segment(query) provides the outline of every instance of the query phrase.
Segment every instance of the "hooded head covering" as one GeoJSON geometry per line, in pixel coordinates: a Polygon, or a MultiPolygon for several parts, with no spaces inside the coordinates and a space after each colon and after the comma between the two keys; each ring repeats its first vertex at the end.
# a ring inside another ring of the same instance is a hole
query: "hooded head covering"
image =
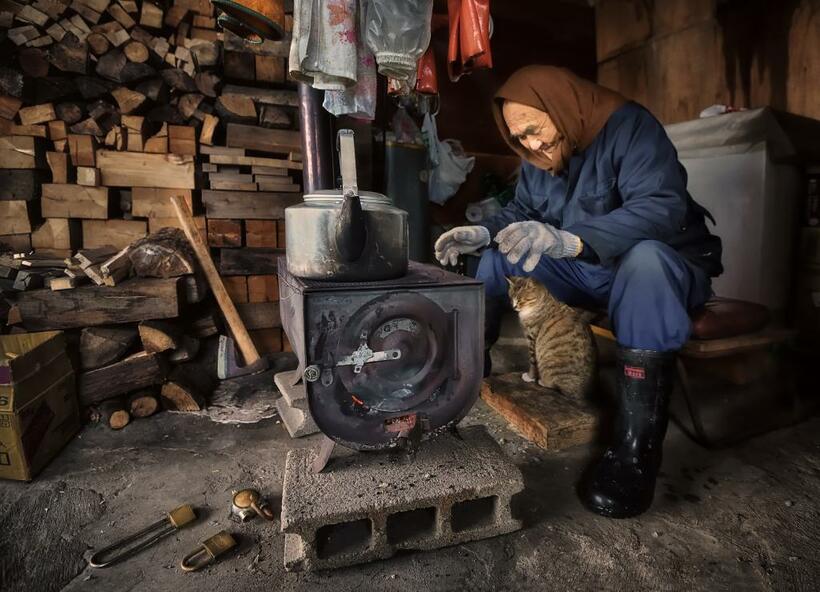
{"type": "Polygon", "coordinates": [[[573,152],[583,150],[590,145],[597,134],[603,128],[611,114],[627,101],[622,95],[579,77],[565,69],[552,66],[532,65],[517,70],[496,93],[493,102],[493,111],[496,122],[503,136],[514,151],[530,163],[555,175],[563,169],[573,152]],[[560,141],[551,158],[528,150],[517,141],[512,139],[502,113],[502,105],[506,99],[532,107],[547,113],[554,123],[560,135],[560,141]]]}

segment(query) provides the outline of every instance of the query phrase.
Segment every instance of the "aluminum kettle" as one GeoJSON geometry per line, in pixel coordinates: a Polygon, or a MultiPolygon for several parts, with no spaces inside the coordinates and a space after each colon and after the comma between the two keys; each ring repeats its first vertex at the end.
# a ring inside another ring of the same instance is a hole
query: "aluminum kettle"
{"type": "Polygon", "coordinates": [[[374,281],[400,277],[407,272],[409,235],[407,212],[393,206],[388,197],[378,193],[358,191],[357,183],[354,137],[352,129],[339,130],[337,138],[342,182],[342,190],[322,190],[304,196],[304,203],[289,207],[285,209],[286,232],[286,254],[288,269],[294,276],[313,279],[341,281],[374,281]]]}

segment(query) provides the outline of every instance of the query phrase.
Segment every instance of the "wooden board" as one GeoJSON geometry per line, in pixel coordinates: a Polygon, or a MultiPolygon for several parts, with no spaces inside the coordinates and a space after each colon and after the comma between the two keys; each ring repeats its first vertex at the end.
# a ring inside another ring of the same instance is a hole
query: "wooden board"
{"type": "Polygon", "coordinates": [[[196,188],[194,179],[195,167],[192,157],[181,157],[177,158],[161,154],[146,154],[97,150],[97,167],[101,170],[103,184],[108,186],[176,188],[191,189],[196,188]]]}
{"type": "MultiPolygon", "coordinates": [[[[277,234],[277,221],[273,220],[245,220],[245,238],[246,246],[251,247],[263,247],[274,248],[278,247],[277,234]]],[[[284,244],[280,246],[284,249],[284,244]]]]}
{"type": "Polygon", "coordinates": [[[30,233],[32,229],[31,222],[28,210],[28,202],[20,200],[0,200],[0,235],[12,235],[30,233]]]}
{"type": "Polygon", "coordinates": [[[277,130],[254,126],[232,123],[227,124],[226,146],[266,152],[278,153],[301,152],[300,132],[289,130],[277,130]]]}
{"type": "Polygon", "coordinates": [[[81,405],[89,405],[139,389],[164,382],[168,368],[163,356],[156,353],[139,352],[120,361],[97,369],[81,373],[78,382],[78,395],[81,405]]]}
{"type": "Polygon", "coordinates": [[[207,241],[210,247],[242,247],[242,224],[241,220],[218,219],[211,218],[207,220],[207,241]]]}
{"type": "Polygon", "coordinates": [[[192,194],[191,189],[172,189],[148,187],[133,187],[131,200],[132,198],[131,214],[136,217],[159,218],[174,218],[175,214],[170,200],[172,196],[177,195],[184,199],[189,208],[193,209],[192,194]]]}
{"type": "Polygon", "coordinates": [[[168,130],[169,152],[176,154],[192,156],[196,156],[197,152],[196,128],[188,126],[169,125],[168,130]]]}
{"type": "MultiPolygon", "coordinates": [[[[251,87],[228,84],[222,89],[222,95],[238,95],[248,97],[257,103],[279,106],[298,107],[298,96],[296,91],[251,87]]],[[[250,44],[246,44],[246,48],[252,47],[250,44]]]]}
{"type": "Polygon", "coordinates": [[[255,275],[247,277],[247,282],[248,302],[275,302],[279,300],[279,284],[277,275],[269,274],[267,275],[255,275]]]}
{"type": "Polygon", "coordinates": [[[112,246],[118,249],[122,249],[134,241],[147,235],[147,222],[138,220],[121,220],[112,219],[108,220],[82,220],[83,242],[83,248],[97,248],[105,246],[112,246]]]}
{"type": "MultiPolygon", "coordinates": [[[[149,234],[153,234],[165,227],[176,228],[182,229],[178,219],[175,215],[174,217],[150,217],[148,220],[149,234]]],[[[194,224],[203,237],[206,233],[206,218],[203,216],[196,216],[194,219],[194,224]]]]}
{"type": "Polygon", "coordinates": [[[220,249],[219,275],[273,275],[277,273],[277,261],[279,256],[284,255],[284,250],[267,248],[244,248],[240,249],[220,249]]]}
{"type": "Polygon", "coordinates": [[[27,136],[0,136],[0,169],[27,169],[46,168],[45,153],[41,139],[27,136]]]}
{"type": "Polygon", "coordinates": [[[556,391],[524,382],[518,372],[503,375],[491,376],[482,383],[481,396],[487,404],[508,421],[511,427],[525,438],[540,447],[549,450],[561,450],[573,446],[593,442],[596,435],[596,416],[592,409],[586,408],[556,391]]]}
{"type": "Polygon", "coordinates": [[[65,329],[90,326],[134,322],[151,319],[176,318],[179,314],[179,299],[178,278],[165,279],[130,279],[114,287],[102,286],[89,286],[54,293],[49,290],[34,290],[21,293],[18,297],[17,304],[25,327],[29,330],[65,329]]]}
{"type": "Polygon", "coordinates": [[[242,320],[248,330],[275,328],[281,327],[281,322],[278,302],[267,302],[263,303],[252,303],[238,304],[237,309],[242,320]]]}
{"type": "Polygon", "coordinates": [[[202,190],[202,200],[208,217],[219,218],[260,219],[284,219],[284,208],[303,202],[301,196],[291,193],[257,192],[202,190]]]}
{"type": "Polygon", "coordinates": [[[19,234],[5,235],[0,234],[0,243],[7,246],[16,252],[26,252],[30,251],[32,247],[30,239],[31,235],[26,233],[19,234]]]}
{"type": "Polygon", "coordinates": [[[44,223],[32,232],[31,241],[32,247],[37,250],[42,249],[50,250],[65,249],[70,250],[79,248],[80,244],[80,233],[81,229],[78,221],[61,218],[47,218],[44,223]]]}
{"type": "Polygon", "coordinates": [[[89,135],[69,134],[67,138],[73,166],[96,166],[96,141],[94,137],[89,135]]]}
{"type": "Polygon", "coordinates": [[[296,170],[303,170],[302,162],[296,162],[285,159],[278,159],[262,157],[223,155],[212,155],[209,160],[214,164],[249,166],[261,166],[281,168],[296,170]]]}
{"type": "Polygon", "coordinates": [[[109,212],[109,192],[107,187],[87,187],[71,184],[43,184],[41,204],[43,216],[47,218],[71,218],[94,219],[107,219],[109,212]]]}
{"type": "Polygon", "coordinates": [[[222,278],[224,284],[227,292],[232,301],[236,304],[244,303],[248,303],[248,285],[246,276],[231,276],[222,278]]]}

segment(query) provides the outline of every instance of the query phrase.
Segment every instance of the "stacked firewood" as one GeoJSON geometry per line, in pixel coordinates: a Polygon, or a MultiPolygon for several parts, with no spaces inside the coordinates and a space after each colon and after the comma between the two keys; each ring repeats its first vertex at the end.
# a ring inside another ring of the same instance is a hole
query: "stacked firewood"
{"type": "MultiPolygon", "coordinates": [[[[283,208],[299,200],[301,163],[296,118],[296,91],[286,79],[288,40],[251,45],[232,34],[216,29],[214,7],[206,0],[173,0],[158,5],[147,0],[0,0],[0,49],[5,57],[0,66],[0,251],[19,258],[0,263],[0,293],[44,302],[29,309],[24,322],[3,316],[0,323],[16,330],[70,329],[171,318],[186,326],[197,320],[168,302],[167,317],[148,317],[148,307],[137,306],[133,316],[122,312],[134,302],[126,292],[148,280],[135,271],[128,245],[163,228],[179,226],[169,199],[181,195],[194,213],[197,226],[208,241],[260,351],[268,352],[288,349],[279,318],[275,260],[284,247],[283,208]],[[87,305],[98,297],[121,303],[121,311],[77,315],[70,322],[38,323],[33,316],[88,311],[87,305]]],[[[11,316],[26,308],[11,297],[11,316]]]]}

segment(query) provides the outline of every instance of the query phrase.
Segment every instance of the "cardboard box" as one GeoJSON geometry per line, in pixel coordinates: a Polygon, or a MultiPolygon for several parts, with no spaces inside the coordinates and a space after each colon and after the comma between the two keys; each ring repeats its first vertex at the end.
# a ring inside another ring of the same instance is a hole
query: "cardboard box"
{"type": "Polygon", "coordinates": [[[66,351],[65,336],[59,331],[0,336],[0,478],[29,481],[54,457],[79,429],[80,424],[74,372],[66,351]]]}

